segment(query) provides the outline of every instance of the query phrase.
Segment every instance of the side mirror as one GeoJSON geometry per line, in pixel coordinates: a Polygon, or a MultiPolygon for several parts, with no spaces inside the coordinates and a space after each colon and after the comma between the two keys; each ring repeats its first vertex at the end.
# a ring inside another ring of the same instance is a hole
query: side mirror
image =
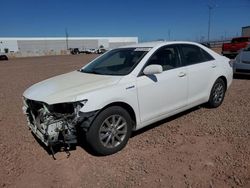
{"type": "Polygon", "coordinates": [[[146,66],[144,70],[143,69],[143,73],[146,75],[149,75],[158,74],[163,72],[163,69],[161,65],[151,64],[153,65],[150,65],[146,66]]]}

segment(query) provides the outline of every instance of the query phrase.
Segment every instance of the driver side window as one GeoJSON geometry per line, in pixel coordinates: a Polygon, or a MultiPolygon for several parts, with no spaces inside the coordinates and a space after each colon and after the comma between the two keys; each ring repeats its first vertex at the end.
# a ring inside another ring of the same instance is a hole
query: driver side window
{"type": "Polygon", "coordinates": [[[155,64],[160,65],[163,67],[163,71],[173,69],[179,67],[180,63],[179,60],[178,51],[176,47],[174,46],[166,46],[159,49],[152,55],[148,61],[147,65],[150,65],[155,64]]]}

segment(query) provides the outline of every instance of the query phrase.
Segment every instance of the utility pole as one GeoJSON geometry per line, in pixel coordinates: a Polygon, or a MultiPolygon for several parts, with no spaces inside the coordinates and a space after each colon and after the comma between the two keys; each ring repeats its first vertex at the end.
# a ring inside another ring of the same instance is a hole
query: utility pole
{"type": "Polygon", "coordinates": [[[169,28],[168,33],[168,39],[170,42],[171,38],[171,30],[169,28]]]}
{"type": "Polygon", "coordinates": [[[208,23],[208,32],[207,39],[209,43],[210,41],[210,36],[211,22],[211,12],[213,8],[211,5],[208,5],[209,14],[208,23]]]}
{"type": "Polygon", "coordinates": [[[68,50],[69,49],[68,46],[68,35],[69,37],[68,33],[67,28],[65,28],[65,32],[66,40],[66,49],[68,50]]]}
{"type": "Polygon", "coordinates": [[[213,5],[210,0],[210,4],[208,6],[208,12],[209,10],[208,15],[209,13],[208,18],[208,29],[207,42],[210,42],[210,37],[211,23],[211,16],[212,10],[216,7],[218,6],[216,5],[214,1],[213,5]]]}
{"type": "Polygon", "coordinates": [[[171,36],[171,30],[169,28],[168,33],[168,39],[170,42],[171,36]]]}

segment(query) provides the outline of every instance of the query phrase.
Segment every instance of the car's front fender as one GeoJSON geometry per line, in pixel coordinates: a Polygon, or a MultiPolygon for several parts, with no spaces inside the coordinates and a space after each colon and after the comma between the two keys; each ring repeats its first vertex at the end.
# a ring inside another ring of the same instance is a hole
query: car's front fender
{"type": "Polygon", "coordinates": [[[127,83],[122,84],[122,83],[112,86],[97,90],[77,96],[76,100],[79,101],[87,99],[88,100],[86,104],[80,110],[80,111],[85,113],[103,109],[105,107],[110,104],[119,102],[121,103],[125,103],[132,107],[134,111],[136,118],[136,124],[140,123],[139,108],[138,106],[137,93],[136,85],[132,83],[127,83]]]}

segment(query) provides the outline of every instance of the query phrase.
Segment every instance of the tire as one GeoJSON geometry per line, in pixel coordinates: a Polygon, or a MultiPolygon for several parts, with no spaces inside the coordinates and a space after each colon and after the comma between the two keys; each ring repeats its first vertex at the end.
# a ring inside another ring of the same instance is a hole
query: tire
{"type": "Polygon", "coordinates": [[[110,155],[119,151],[125,147],[131,135],[132,125],[132,120],[129,114],[126,110],[121,107],[117,106],[112,106],[102,111],[94,120],[88,131],[86,133],[86,140],[89,145],[94,152],[95,153],[99,155],[110,155]]]}
{"type": "Polygon", "coordinates": [[[220,78],[218,78],[215,82],[212,88],[210,93],[210,97],[208,102],[208,106],[211,108],[215,108],[219,107],[222,103],[223,102],[226,90],[226,85],[224,81],[220,78]]]}
{"type": "Polygon", "coordinates": [[[5,54],[4,56],[4,60],[6,60],[7,62],[8,58],[5,54]]]}

